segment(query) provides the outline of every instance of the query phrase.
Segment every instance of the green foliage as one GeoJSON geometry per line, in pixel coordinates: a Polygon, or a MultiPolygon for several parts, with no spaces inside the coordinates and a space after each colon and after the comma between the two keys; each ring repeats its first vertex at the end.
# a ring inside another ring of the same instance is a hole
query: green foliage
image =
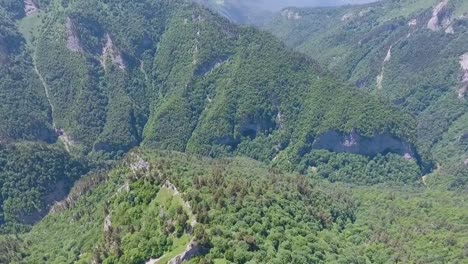
{"type": "MultiPolygon", "coordinates": [[[[0,3],[0,5],[1,9],[7,11],[9,15],[11,15],[16,18],[19,18],[25,15],[24,12],[24,5],[23,1],[19,0],[1,0],[0,3]]],[[[6,16],[6,14],[2,14],[2,16],[6,16]]]]}
{"type": "Polygon", "coordinates": [[[20,260],[25,257],[24,252],[23,241],[18,238],[19,237],[4,235],[6,236],[0,236],[0,262],[3,263],[19,263],[20,260]]]}
{"type": "Polygon", "coordinates": [[[50,142],[54,140],[54,136],[48,119],[49,108],[42,88],[40,82],[31,66],[32,62],[26,47],[25,42],[18,30],[14,22],[4,10],[0,7],[0,76],[2,76],[0,83],[0,142],[21,139],[46,141],[50,142]]]}
{"type": "MultiPolygon", "coordinates": [[[[134,173],[125,167],[115,169],[105,182],[75,201],[68,209],[48,216],[25,237],[28,256],[24,262],[34,262],[45,256],[47,263],[69,263],[94,259],[107,263],[140,263],[152,258],[175,256],[174,252],[182,252],[193,236],[198,245],[210,250],[208,258],[225,258],[232,261],[243,262],[250,259],[262,262],[265,257],[273,262],[278,261],[285,256],[302,256],[301,258],[312,260],[314,249],[306,246],[315,241],[314,235],[337,224],[342,225],[354,219],[355,204],[342,189],[328,186],[316,185],[303,176],[282,174],[268,169],[257,162],[245,159],[223,160],[205,160],[176,153],[162,152],[143,156],[150,159],[150,170],[146,173],[134,173]],[[162,186],[167,180],[175,184],[181,194],[162,186]],[[192,234],[190,225],[195,219],[197,223],[192,234]]],[[[130,156],[125,163],[132,164],[135,156],[130,156]]]]}
{"type": "Polygon", "coordinates": [[[353,189],[354,198],[361,201],[357,215],[357,221],[352,225],[348,225],[336,241],[347,244],[346,249],[340,254],[335,256],[330,262],[347,263],[357,258],[361,258],[370,263],[416,263],[420,261],[424,263],[450,262],[463,263],[468,255],[468,243],[465,231],[467,224],[466,194],[435,190],[421,190],[398,187],[394,188],[361,188],[353,189]]]}
{"type": "MultiPolygon", "coordinates": [[[[412,263],[422,259],[426,262],[443,261],[462,262],[467,256],[466,232],[468,212],[465,207],[466,193],[399,185],[382,185],[374,187],[348,187],[330,184],[295,174],[285,174],[248,159],[209,160],[183,154],[166,152],[146,153],[140,151],[129,156],[123,164],[128,164],[116,169],[107,176],[105,182],[79,197],[69,208],[48,216],[20,241],[25,263],[46,261],[50,263],[86,263],[95,260],[104,263],[141,263],[161,256],[164,263],[183,251],[191,238],[206,249],[206,254],[191,259],[189,263],[392,263],[397,261],[412,263]],[[140,162],[137,155],[149,161],[147,171],[132,172],[127,166],[140,162]],[[175,184],[180,194],[162,185],[168,181],[175,184]],[[189,224],[195,216],[198,223],[191,233],[189,224]]],[[[397,159],[390,157],[376,157],[374,164],[380,159],[397,159]]]]}
{"type": "Polygon", "coordinates": [[[301,160],[296,151],[308,143],[305,138],[332,130],[348,132],[354,129],[368,137],[380,131],[387,131],[414,145],[414,124],[411,116],[403,114],[371,96],[349,91],[341,82],[335,81],[312,61],[300,54],[289,51],[271,35],[252,28],[241,28],[188,1],[147,1],[133,2],[114,0],[103,2],[92,0],[81,0],[71,3],[63,10],[59,9],[48,12],[36,44],[38,68],[53,95],[51,101],[55,110],[53,116],[56,126],[62,129],[87,152],[94,150],[120,154],[140,144],[161,149],[184,151],[216,157],[230,155],[245,155],[269,162],[281,152],[296,165],[301,160]],[[112,40],[112,55],[118,54],[122,59],[124,67],[102,53],[108,46],[108,37],[112,40]],[[284,145],[287,149],[276,148],[284,145]]]}
{"type": "MultiPolygon", "coordinates": [[[[270,34],[248,27],[239,27],[203,8],[187,1],[133,1],[112,0],[104,2],[93,0],[81,0],[66,2],[56,1],[52,4],[41,2],[39,6],[47,6],[40,14],[41,23],[35,26],[23,25],[23,34],[28,36],[28,48],[10,15],[1,16],[0,53],[2,78],[0,82],[0,142],[23,139],[55,142],[59,133],[61,140],[73,154],[90,154],[91,158],[117,157],[141,144],[162,149],[176,150],[216,157],[236,155],[244,155],[266,162],[274,160],[275,166],[294,170],[301,163],[314,162],[303,158],[310,151],[311,139],[331,130],[346,133],[353,131],[370,138],[376,133],[387,132],[410,144],[415,144],[415,125],[412,117],[397,110],[374,96],[351,90],[303,55],[290,51],[270,34]]],[[[36,167],[44,166],[52,171],[45,181],[43,172],[29,171],[25,174],[31,185],[25,184],[17,188],[7,185],[10,191],[2,198],[5,222],[23,222],[22,215],[40,211],[31,223],[43,216],[50,203],[44,200],[53,185],[64,181],[64,196],[79,173],[69,172],[67,163],[74,161],[66,154],[62,158],[64,168],[48,164],[53,158],[37,161],[36,167]],[[30,191],[30,200],[17,196],[30,191]]],[[[9,183],[12,176],[6,174],[0,180],[9,183]]],[[[388,178],[401,177],[396,169],[388,178]]],[[[409,166],[409,174],[413,177],[413,168],[409,166]]],[[[384,160],[391,165],[394,159],[384,160]]],[[[15,170],[14,178],[21,178],[15,170]]],[[[31,153],[30,159],[38,158],[31,153]]]]}
{"type": "Polygon", "coordinates": [[[0,184],[1,196],[0,223],[2,226],[1,232],[21,231],[28,228],[28,226],[40,220],[41,216],[45,215],[49,206],[54,202],[64,198],[74,181],[86,171],[85,167],[79,161],[75,160],[62,150],[44,144],[28,143],[20,143],[20,144],[0,146],[0,184]]]}
{"type": "Polygon", "coordinates": [[[304,158],[303,163],[305,161],[304,170],[312,168],[312,173],[317,172],[318,175],[333,182],[344,182],[365,185],[372,185],[380,183],[390,182],[411,184],[420,183],[420,178],[421,172],[415,160],[406,160],[402,157],[394,154],[388,154],[384,156],[380,155],[370,158],[358,155],[342,153],[337,154],[322,150],[317,151],[313,151],[304,158]]]}

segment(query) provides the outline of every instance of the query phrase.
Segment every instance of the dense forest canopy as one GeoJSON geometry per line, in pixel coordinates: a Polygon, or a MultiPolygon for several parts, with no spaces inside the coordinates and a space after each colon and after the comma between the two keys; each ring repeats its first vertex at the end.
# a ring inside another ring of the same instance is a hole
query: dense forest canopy
{"type": "Polygon", "coordinates": [[[284,173],[249,159],[242,158],[214,160],[176,153],[139,151],[133,153],[110,174],[93,176],[86,181],[105,181],[63,207],[57,208],[28,234],[13,242],[18,249],[18,263],[34,263],[44,261],[48,263],[143,263],[160,258],[165,263],[185,250],[188,244],[196,253],[188,263],[374,263],[415,262],[432,263],[448,260],[461,264],[468,255],[466,193],[452,193],[441,189],[430,191],[425,188],[395,186],[375,187],[348,187],[315,180],[313,175],[308,176],[284,173]]]}

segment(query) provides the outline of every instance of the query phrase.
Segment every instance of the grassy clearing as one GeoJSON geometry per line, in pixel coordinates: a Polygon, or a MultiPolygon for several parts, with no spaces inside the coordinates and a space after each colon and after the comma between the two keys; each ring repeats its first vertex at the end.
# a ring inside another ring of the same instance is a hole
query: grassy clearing
{"type": "Polygon", "coordinates": [[[173,245],[170,252],[169,252],[164,255],[163,256],[158,263],[160,264],[164,264],[166,263],[176,256],[184,252],[187,246],[191,239],[191,236],[184,234],[182,237],[178,238],[173,238],[173,245]]]}
{"type": "MultiPolygon", "coordinates": [[[[159,204],[170,204],[170,207],[177,206],[182,206],[182,207],[189,217],[189,222],[195,221],[195,217],[190,208],[186,205],[184,201],[180,195],[174,195],[174,192],[172,190],[165,187],[162,187],[158,193],[157,198],[156,196],[155,202],[159,204]]],[[[171,249],[168,253],[164,254],[158,263],[166,263],[173,258],[178,255],[184,252],[187,246],[191,242],[192,236],[185,234],[179,238],[175,237],[172,238],[173,242],[171,249]]]]}
{"type": "Polygon", "coordinates": [[[18,28],[26,40],[29,46],[31,46],[33,40],[37,33],[39,28],[41,28],[42,20],[41,18],[42,16],[40,12],[39,12],[35,14],[24,18],[18,21],[18,28]]]}

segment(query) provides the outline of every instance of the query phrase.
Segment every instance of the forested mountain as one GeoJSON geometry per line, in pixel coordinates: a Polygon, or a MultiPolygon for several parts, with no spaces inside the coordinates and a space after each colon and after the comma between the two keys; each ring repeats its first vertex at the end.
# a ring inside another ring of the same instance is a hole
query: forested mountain
{"type": "Polygon", "coordinates": [[[262,160],[298,164],[313,148],[373,156],[390,152],[418,158],[414,123],[411,116],[398,111],[374,97],[351,89],[302,55],[290,51],[269,34],[250,28],[239,27],[188,1],[144,1],[140,2],[83,0],[70,2],[65,7],[54,1],[39,16],[32,14],[21,22],[21,29],[31,45],[29,68],[37,69],[35,79],[40,99],[45,102],[50,116],[48,126],[54,128],[57,136],[67,149],[74,153],[103,152],[118,154],[140,144],[154,147],[214,156],[242,154],[262,160]],[[363,146],[377,142],[371,150],[363,146]],[[341,144],[348,139],[348,144],[341,144]]]}
{"type": "Polygon", "coordinates": [[[13,145],[0,146],[0,189],[1,193],[0,200],[3,204],[0,208],[0,233],[2,233],[28,229],[29,225],[34,224],[47,214],[49,207],[54,203],[65,198],[73,184],[80,176],[87,172],[87,167],[85,163],[69,156],[63,149],[42,144],[32,143],[21,143],[13,145]]]}
{"type": "Polygon", "coordinates": [[[394,263],[435,263],[447,261],[462,264],[468,255],[467,246],[466,196],[453,194],[449,192],[406,189],[348,188],[319,182],[303,175],[282,173],[252,160],[236,158],[232,159],[214,160],[166,152],[147,152],[137,151],[128,156],[124,162],[109,174],[99,174],[85,178],[72,191],[68,199],[54,207],[51,213],[28,234],[20,237],[0,240],[0,249],[16,249],[2,252],[1,257],[14,263],[120,263],[124,264],[153,263],[230,263],[394,263]]]}
{"type": "Polygon", "coordinates": [[[444,167],[449,166],[462,166],[468,157],[465,139],[468,132],[467,119],[466,86],[468,49],[466,45],[468,38],[468,3],[462,0],[384,1],[368,5],[333,8],[307,9],[286,9],[267,27],[290,46],[309,55],[342,79],[347,80],[360,89],[391,101],[398,107],[412,113],[418,121],[417,135],[423,148],[432,154],[434,159],[444,167]]]}
{"type": "MultiPolygon", "coordinates": [[[[441,64],[417,78],[426,86],[402,88],[410,83],[402,80],[384,91],[396,44],[385,48],[384,77],[379,77],[382,88],[361,81],[362,90],[354,88],[354,66],[347,76],[348,58],[361,54],[365,41],[357,46],[347,46],[346,38],[354,39],[358,34],[344,29],[348,11],[380,7],[386,10],[374,15],[391,19],[369,21],[369,28],[396,20],[409,19],[411,15],[394,18],[386,8],[400,4],[431,19],[429,31],[410,19],[410,26],[415,28],[406,38],[419,34],[440,34],[451,41],[443,42],[454,50],[462,49],[464,19],[445,19],[444,11],[465,9],[463,2],[442,3],[433,15],[424,13],[422,1],[390,1],[367,6],[323,9],[324,31],[314,30],[306,13],[316,10],[287,9],[268,27],[283,38],[291,31],[317,35],[315,41],[338,30],[336,42],[317,53],[300,48],[311,41],[302,35],[300,43],[292,38],[285,44],[270,33],[253,27],[236,25],[214,11],[188,0],[0,0],[0,263],[214,263],[462,263],[468,256],[466,194],[468,180],[463,145],[464,90],[446,85],[465,84],[464,76],[457,84],[457,70],[466,66],[462,56],[456,55],[444,59],[432,50],[424,59],[436,55],[441,64]],[[343,64],[330,64],[333,47],[346,53],[343,64]],[[434,93],[426,94],[437,76],[442,76],[434,93]],[[311,32],[296,28],[301,21],[311,32]],[[335,16],[342,22],[324,24],[335,16]],[[434,129],[446,126],[449,132],[434,129]],[[293,51],[288,45],[308,54],[293,51]],[[438,170],[434,160],[443,165],[438,170]],[[435,142],[428,145],[427,136],[435,142]]],[[[401,64],[419,73],[425,67],[401,64]]],[[[403,78],[404,74],[394,73],[394,79],[403,78]]],[[[420,50],[413,46],[410,56],[420,50]]]]}

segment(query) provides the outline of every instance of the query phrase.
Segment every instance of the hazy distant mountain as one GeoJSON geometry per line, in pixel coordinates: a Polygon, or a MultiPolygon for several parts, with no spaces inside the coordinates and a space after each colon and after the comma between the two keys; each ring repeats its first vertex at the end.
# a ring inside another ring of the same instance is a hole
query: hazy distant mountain
{"type": "Polygon", "coordinates": [[[228,18],[234,22],[242,24],[263,24],[271,19],[275,13],[286,7],[303,7],[336,6],[354,4],[362,4],[377,1],[375,0],[253,0],[255,1],[247,0],[195,0],[207,6],[228,18]]]}

